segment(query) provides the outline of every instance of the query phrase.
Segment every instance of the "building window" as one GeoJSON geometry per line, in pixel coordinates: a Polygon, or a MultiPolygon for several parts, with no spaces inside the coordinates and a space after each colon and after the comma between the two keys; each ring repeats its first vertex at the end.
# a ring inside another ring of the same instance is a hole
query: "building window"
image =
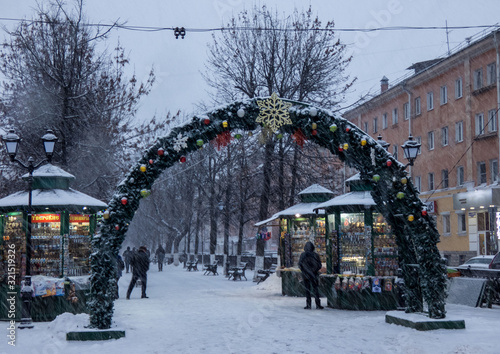
{"type": "Polygon", "coordinates": [[[457,169],[457,186],[461,186],[463,185],[465,180],[464,179],[464,167],[462,166],[458,166],[457,169]]]}
{"type": "MultiPolygon", "coordinates": [[[[421,136],[417,136],[419,137],[415,137],[415,139],[421,146],[422,144],[422,140],[421,136]]],[[[418,151],[418,155],[420,155],[422,150],[423,149],[419,149],[418,151]]]]}
{"type": "Polygon", "coordinates": [[[441,140],[442,146],[447,146],[449,144],[449,140],[448,127],[443,127],[441,130],[441,140]]]}
{"type": "Polygon", "coordinates": [[[434,150],[434,131],[430,131],[432,132],[428,132],[428,149],[430,150],[434,150]]]}
{"type": "Polygon", "coordinates": [[[421,189],[421,178],[420,176],[416,176],[415,178],[414,185],[418,192],[419,191],[420,193],[421,189]]]}
{"type": "Polygon", "coordinates": [[[393,156],[397,161],[398,159],[398,145],[393,145],[393,156]]]}
{"type": "Polygon", "coordinates": [[[388,127],[388,122],[387,113],[384,113],[382,116],[382,128],[385,129],[388,127]]]}
{"type": "Polygon", "coordinates": [[[434,173],[429,173],[428,176],[428,190],[430,191],[434,190],[434,173]]]}
{"type": "Polygon", "coordinates": [[[398,123],[398,109],[396,108],[394,108],[392,112],[392,123],[393,125],[398,123]]]}
{"type": "Polygon", "coordinates": [[[457,78],[455,82],[455,98],[458,99],[462,97],[463,93],[463,91],[462,78],[457,78]]]}
{"type": "Polygon", "coordinates": [[[466,233],[466,215],[463,213],[459,214],[457,214],[458,224],[458,233],[461,234],[466,233]]]}
{"type": "Polygon", "coordinates": [[[427,109],[428,111],[433,109],[434,108],[433,97],[433,93],[432,91],[427,93],[427,109]]]}
{"type": "Polygon", "coordinates": [[[494,63],[490,63],[492,64],[487,65],[487,85],[492,85],[496,83],[496,64],[494,63]]]}
{"type": "Polygon", "coordinates": [[[448,235],[450,234],[450,215],[448,214],[444,214],[446,215],[442,215],[442,222],[443,230],[443,234],[448,235]]]}
{"type": "Polygon", "coordinates": [[[484,133],[484,114],[482,113],[477,113],[475,117],[475,132],[476,136],[483,135],[484,133]]]}
{"type": "Polygon", "coordinates": [[[373,133],[377,133],[378,131],[378,118],[376,117],[374,118],[373,119],[373,133]]]}
{"type": "Polygon", "coordinates": [[[407,103],[404,103],[403,107],[404,111],[404,119],[406,120],[410,119],[410,107],[409,102],[405,102],[407,103]]]}
{"type": "Polygon", "coordinates": [[[488,112],[488,131],[491,132],[496,132],[497,130],[497,122],[496,111],[497,110],[493,109],[488,112]]]}
{"type": "Polygon", "coordinates": [[[485,184],[487,183],[486,167],[486,163],[484,162],[479,162],[477,163],[478,169],[478,185],[485,184]]]}
{"type": "Polygon", "coordinates": [[[492,159],[494,160],[490,160],[490,165],[491,183],[492,183],[496,182],[498,178],[498,160],[496,159],[492,159]]]}
{"type": "Polygon", "coordinates": [[[443,170],[442,171],[442,184],[441,182],[442,188],[447,188],[449,187],[448,176],[448,171],[449,170],[445,169],[443,170]]]}
{"type": "Polygon", "coordinates": [[[415,99],[415,115],[420,115],[421,113],[421,99],[422,98],[418,97],[416,98],[415,99]]]}
{"type": "Polygon", "coordinates": [[[445,85],[440,87],[440,104],[443,105],[447,103],[447,86],[445,85]]]}
{"type": "Polygon", "coordinates": [[[482,68],[475,70],[474,73],[474,80],[473,84],[474,90],[477,90],[483,87],[483,75],[482,68]]]}
{"type": "Polygon", "coordinates": [[[369,133],[368,128],[368,122],[364,122],[363,125],[364,123],[364,127],[363,129],[365,133],[369,133]]]}
{"type": "Polygon", "coordinates": [[[456,123],[455,124],[455,141],[458,142],[462,142],[463,140],[463,121],[461,121],[456,123]]]}

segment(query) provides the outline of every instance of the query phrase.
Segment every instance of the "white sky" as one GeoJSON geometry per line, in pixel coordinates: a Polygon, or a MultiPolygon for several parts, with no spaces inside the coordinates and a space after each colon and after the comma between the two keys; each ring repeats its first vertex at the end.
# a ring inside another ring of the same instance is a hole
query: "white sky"
{"type": "MultiPolygon", "coordinates": [[[[141,288],[134,288],[129,301],[124,299],[132,273],[125,273],[119,281],[120,299],[115,302],[114,329],[125,330],[127,336],[118,340],[73,342],[65,341],[67,331],[84,331],[89,322],[88,315],[62,314],[52,322],[36,322],[34,329],[16,330],[16,348],[7,345],[8,322],[3,322],[0,331],[0,353],[63,353],[67,354],[98,353],[114,354],[201,353],[213,354],[226,353],[250,354],[293,353],[337,353],[348,354],[371,353],[417,353],[422,354],[475,353],[488,354],[498,353],[498,329],[500,325],[500,308],[494,304],[493,309],[447,304],[447,319],[465,321],[466,329],[448,330],[419,331],[409,328],[385,323],[385,311],[351,311],[326,308],[322,310],[304,310],[305,298],[281,296],[281,279],[274,275],[259,285],[251,281],[254,272],[246,271],[247,281],[229,281],[223,276],[204,276],[202,271],[189,273],[180,266],[166,265],[163,272],[158,272],[154,263],[148,273],[147,299],[141,299],[141,288]]],[[[413,314],[423,321],[427,318],[413,314]]],[[[326,298],[322,298],[322,304],[326,305],[326,298]]]]}
{"type": "MultiPolygon", "coordinates": [[[[156,69],[157,82],[150,95],[142,101],[139,119],[148,119],[155,113],[160,116],[180,109],[191,114],[195,109],[195,104],[207,99],[207,88],[200,74],[204,67],[207,43],[211,40],[211,33],[187,33],[185,40],[176,39],[171,31],[153,32],[134,32],[123,30],[114,30],[107,45],[112,49],[118,38],[127,51],[131,61],[131,66],[139,78],[145,80],[152,65],[156,69]]],[[[264,4],[289,14],[294,6],[304,10],[310,5],[324,23],[333,19],[337,28],[366,28],[396,26],[445,26],[446,19],[449,26],[465,26],[492,25],[499,22],[500,1],[496,0],[471,1],[467,0],[362,0],[358,1],[324,0],[296,1],[284,0],[261,1],[257,4],[264,4]]],[[[446,30],[412,30],[407,31],[351,32],[339,32],[341,40],[348,45],[354,57],[348,71],[350,76],[359,78],[347,99],[349,104],[368,91],[378,92],[381,78],[385,75],[391,82],[407,73],[405,69],[415,62],[432,59],[447,52],[446,30]]],[[[251,6],[254,2],[239,0],[186,0],[180,1],[162,0],[86,0],[86,12],[91,23],[110,23],[115,20],[126,21],[128,25],[197,28],[219,27],[229,19],[231,15],[251,6]]],[[[1,18],[30,18],[37,1],[33,0],[0,0],[1,18]]],[[[450,48],[455,47],[467,37],[477,33],[481,29],[455,30],[449,32],[450,48]]],[[[0,20],[0,25],[13,26],[15,22],[0,20]]]]}

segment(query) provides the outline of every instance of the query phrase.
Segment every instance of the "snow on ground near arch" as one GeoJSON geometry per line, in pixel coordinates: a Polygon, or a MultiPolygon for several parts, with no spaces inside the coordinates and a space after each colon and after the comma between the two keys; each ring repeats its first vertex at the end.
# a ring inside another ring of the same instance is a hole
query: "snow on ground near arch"
{"type": "Polygon", "coordinates": [[[108,354],[147,353],[415,353],[421,354],[452,353],[499,353],[498,334],[500,327],[500,308],[488,309],[454,305],[447,305],[448,314],[454,318],[466,319],[466,330],[441,330],[422,332],[399,326],[385,323],[385,311],[345,311],[326,308],[322,310],[304,310],[305,298],[281,297],[280,280],[275,275],[259,285],[251,281],[252,271],[247,272],[249,281],[229,281],[223,276],[202,276],[203,272],[188,272],[181,267],[164,266],[164,272],[158,272],[152,263],[148,278],[148,299],[140,299],[140,288],[135,288],[129,301],[125,300],[125,294],[131,274],[124,274],[120,281],[120,299],[115,302],[115,329],[125,329],[127,337],[117,340],[94,342],[66,342],[65,331],[82,329],[88,322],[88,315],[63,314],[50,323],[36,323],[33,330],[17,330],[16,348],[7,345],[7,322],[1,322],[5,335],[1,336],[0,353],[54,353],[75,354],[96,352],[108,354]]]}

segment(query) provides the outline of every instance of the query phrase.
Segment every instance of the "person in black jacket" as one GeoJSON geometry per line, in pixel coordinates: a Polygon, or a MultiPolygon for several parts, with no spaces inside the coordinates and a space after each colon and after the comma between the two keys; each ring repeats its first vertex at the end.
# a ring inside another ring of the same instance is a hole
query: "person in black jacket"
{"type": "Polygon", "coordinates": [[[146,247],[141,245],[138,252],[134,254],[131,262],[132,268],[132,278],[127,291],[127,300],[130,300],[130,295],[138,279],[142,280],[141,281],[142,289],[142,294],[141,298],[149,298],[146,296],[147,278],[147,272],[149,269],[149,264],[150,262],[146,247]]]}
{"type": "Polygon", "coordinates": [[[312,286],[314,293],[315,297],[316,309],[324,309],[320,302],[318,287],[319,281],[319,271],[322,267],[321,261],[319,255],[313,251],[316,249],[312,242],[308,241],[304,247],[304,252],[301,254],[298,265],[302,273],[303,280],[306,291],[306,305],[305,309],[311,309],[311,291],[310,287],[312,286]]]}
{"type": "Polygon", "coordinates": [[[161,244],[159,246],[156,251],[156,255],[158,263],[158,271],[163,271],[163,265],[166,253],[161,244]]]}

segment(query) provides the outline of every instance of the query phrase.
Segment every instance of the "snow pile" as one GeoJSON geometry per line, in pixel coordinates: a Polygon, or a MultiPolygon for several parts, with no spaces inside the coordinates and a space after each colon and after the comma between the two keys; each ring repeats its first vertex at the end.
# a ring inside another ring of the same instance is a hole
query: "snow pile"
{"type": "Polygon", "coordinates": [[[276,292],[280,294],[282,290],[281,285],[281,278],[280,278],[275,274],[277,273],[273,273],[263,282],[259,284],[256,286],[256,290],[264,290],[272,292],[276,292]]]}

